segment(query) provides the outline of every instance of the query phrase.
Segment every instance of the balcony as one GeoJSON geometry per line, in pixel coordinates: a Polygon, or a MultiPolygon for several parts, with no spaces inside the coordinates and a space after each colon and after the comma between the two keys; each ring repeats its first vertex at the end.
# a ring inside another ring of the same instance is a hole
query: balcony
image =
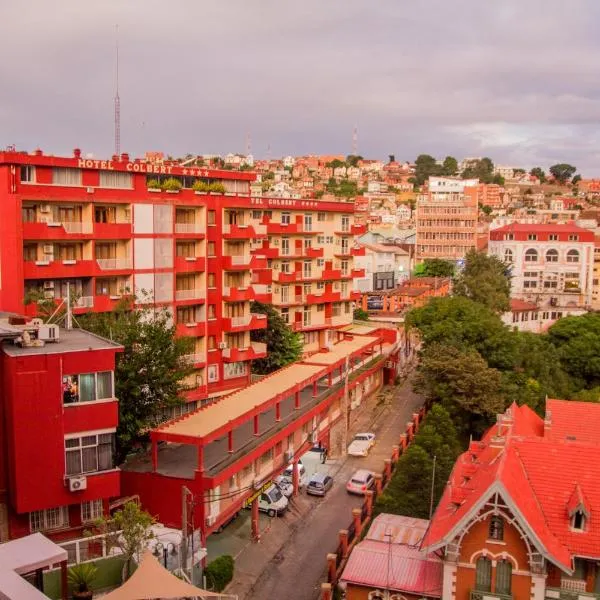
{"type": "Polygon", "coordinates": [[[268,222],[265,226],[268,235],[281,235],[296,234],[300,233],[300,229],[297,223],[293,223],[268,222]]]}
{"type": "Polygon", "coordinates": [[[280,252],[278,247],[271,247],[267,245],[262,247],[251,250],[251,254],[256,256],[263,257],[268,259],[279,258],[280,252]]]}
{"type": "Polygon", "coordinates": [[[119,302],[123,299],[123,295],[96,295],[93,299],[94,312],[109,312],[113,310],[119,302]]]}
{"type": "Polygon", "coordinates": [[[225,224],[223,227],[223,239],[250,239],[266,237],[267,233],[266,226],[258,224],[250,225],[225,224]]]}
{"type": "Polygon", "coordinates": [[[367,229],[365,224],[352,224],[350,230],[351,228],[351,233],[353,236],[357,236],[362,235],[366,233],[367,229]]]}
{"type": "Polygon", "coordinates": [[[194,367],[199,368],[205,366],[206,362],[206,357],[204,353],[193,353],[195,354],[184,355],[182,358],[192,364],[194,367]]]}
{"type": "Polygon", "coordinates": [[[586,591],[587,584],[585,580],[571,579],[563,578],[561,581],[561,588],[555,588],[547,587],[545,595],[546,600],[600,600],[600,594],[586,591]]]}
{"type": "Polygon", "coordinates": [[[200,289],[184,289],[182,290],[176,290],[175,295],[175,301],[200,300],[204,300],[204,292],[200,289]]]}
{"type": "Polygon", "coordinates": [[[267,315],[252,313],[253,314],[239,317],[222,318],[223,330],[229,332],[234,332],[259,329],[264,329],[267,325],[267,315]]]}
{"type": "Polygon", "coordinates": [[[94,237],[97,239],[127,239],[131,237],[132,231],[132,227],[131,223],[119,222],[114,223],[94,223],[94,237]]]}
{"type": "Polygon", "coordinates": [[[321,273],[321,279],[324,280],[340,280],[342,277],[342,273],[340,269],[323,269],[321,273]]]}
{"type": "Polygon", "coordinates": [[[365,269],[357,268],[355,269],[351,269],[351,277],[354,278],[364,278],[365,276],[365,269]]]}
{"type": "Polygon", "coordinates": [[[85,222],[23,222],[23,238],[27,240],[56,240],[71,239],[89,236],[93,231],[93,224],[85,222]]]}
{"type": "Polygon", "coordinates": [[[263,284],[253,284],[252,288],[255,295],[255,300],[259,302],[270,304],[272,301],[272,294],[270,290],[270,286],[263,284]]]}
{"type": "Polygon", "coordinates": [[[470,600],[512,600],[512,595],[507,595],[494,592],[481,591],[477,590],[471,590],[470,595],[470,600]]]}
{"type": "Polygon", "coordinates": [[[78,298],[74,304],[73,309],[76,314],[79,313],[86,312],[90,309],[94,307],[94,296],[82,296],[78,298]]]}
{"type": "Polygon", "coordinates": [[[176,256],[175,259],[175,270],[182,273],[187,272],[201,272],[206,270],[206,257],[188,256],[176,256]]]}
{"type": "Polygon", "coordinates": [[[335,292],[328,290],[317,293],[307,295],[307,304],[317,304],[326,303],[337,302],[341,301],[341,292],[335,292]]]}
{"type": "Polygon", "coordinates": [[[308,258],[322,258],[324,255],[324,249],[322,248],[315,248],[311,246],[312,247],[306,247],[303,252],[304,256],[308,258]]]}
{"type": "Polygon", "coordinates": [[[176,324],[176,332],[177,336],[182,337],[188,336],[193,337],[201,337],[206,335],[206,324],[203,320],[198,322],[180,323],[176,324]]]}
{"type": "Polygon", "coordinates": [[[255,300],[255,294],[254,290],[251,286],[247,285],[247,287],[223,287],[223,301],[230,302],[241,302],[246,301],[255,300]]]}
{"type": "Polygon", "coordinates": [[[301,271],[299,272],[293,271],[295,272],[284,272],[280,271],[276,272],[275,281],[282,283],[288,283],[297,281],[301,279],[301,271]]]}
{"type": "Polygon", "coordinates": [[[235,362],[252,360],[265,357],[267,353],[266,343],[252,342],[250,347],[242,349],[236,348],[226,348],[222,350],[222,357],[224,362],[235,362]]]}
{"type": "Polygon", "coordinates": [[[131,270],[132,266],[131,258],[110,258],[108,259],[95,259],[101,271],[126,270],[131,270]]]}
{"type": "Polygon", "coordinates": [[[53,279],[83,277],[90,277],[96,272],[96,261],[90,260],[54,260],[50,261],[24,261],[24,279],[53,279]]]}
{"type": "Polygon", "coordinates": [[[261,256],[243,255],[239,256],[223,256],[223,269],[230,271],[240,271],[254,269],[267,269],[267,259],[261,256]]]}
{"type": "Polygon", "coordinates": [[[175,222],[175,234],[187,234],[192,235],[201,236],[205,235],[205,230],[203,226],[197,223],[179,223],[175,222]]]}
{"type": "Polygon", "coordinates": [[[342,246],[340,250],[336,249],[334,251],[334,256],[341,257],[351,257],[352,255],[352,251],[350,247],[348,246],[342,246]]]}
{"type": "Polygon", "coordinates": [[[366,248],[364,247],[359,247],[355,246],[351,248],[351,255],[355,257],[358,256],[365,256],[366,254],[366,248]]]}
{"type": "Polygon", "coordinates": [[[356,290],[352,290],[349,295],[348,299],[351,301],[355,301],[355,302],[359,301],[362,297],[362,293],[360,291],[356,290]]]}

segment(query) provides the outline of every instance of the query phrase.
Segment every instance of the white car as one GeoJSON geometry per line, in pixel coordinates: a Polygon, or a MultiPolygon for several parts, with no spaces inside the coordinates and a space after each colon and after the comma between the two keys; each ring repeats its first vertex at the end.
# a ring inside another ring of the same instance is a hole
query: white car
{"type": "MultiPolygon", "coordinates": [[[[300,460],[299,460],[297,464],[297,469],[299,477],[299,487],[301,488],[305,486],[307,482],[307,477],[306,470],[304,466],[300,460]]],[[[283,473],[283,476],[293,482],[293,463],[290,463],[283,473]]]]}
{"type": "Polygon", "coordinates": [[[347,452],[349,455],[362,457],[367,456],[371,448],[375,442],[375,434],[370,432],[365,432],[361,433],[357,433],[351,443],[348,447],[347,452]]]}
{"type": "Polygon", "coordinates": [[[293,484],[291,478],[284,475],[280,475],[275,478],[274,482],[279,488],[283,495],[288,498],[293,495],[293,484]]]}
{"type": "Polygon", "coordinates": [[[346,485],[347,492],[351,494],[364,495],[366,491],[371,490],[375,484],[374,473],[370,471],[362,469],[358,469],[352,476],[346,485]]]}

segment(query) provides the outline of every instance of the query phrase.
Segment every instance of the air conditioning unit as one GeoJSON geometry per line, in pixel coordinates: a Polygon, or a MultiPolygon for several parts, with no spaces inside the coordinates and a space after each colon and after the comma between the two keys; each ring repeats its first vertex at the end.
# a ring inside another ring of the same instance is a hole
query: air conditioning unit
{"type": "Polygon", "coordinates": [[[275,238],[273,241],[273,245],[276,246],[280,245],[279,244],[279,239],[275,238]]]}
{"type": "Polygon", "coordinates": [[[45,244],[43,247],[43,252],[46,254],[53,254],[53,252],[54,248],[52,244],[45,244]]]}
{"type": "Polygon", "coordinates": [[[31,326],[34,327],[39,327],[45,324],[41,318],[33,318],[30,323],[31,326]]]}
{"type": "Polygon", "coordinates": [[[210,515],[206,517],[206,525],[209,527],[214,525],[216,521],[216,516],[210,515]]]}
{"type": "Polygon", "coordinates": [[[70,477],[68,480],[69,491],[72,492],[82,491],[87,489],[87,476],[79,476],[77,477],[70,477]]]}
{"type": "Polygon", "coordinates": [[[286,464],[287,463],[291,462],[293,460],[294,456],[294,452],[292,449],[288,449],[287,451],[286,449],[284,456],[286,464]]]}
{"type": "Polygon", "coordinates": [[[40,205],[39,209],[41,213],[47,213],[51,212],[51,208],[50,205],[46,204],[42,205],[40,205]]]}
{"type": "Polygon", "coordinates": [[[274,289],[274,293],[278,294],[279,292],[280,294],[280,288],[279,286],[275,286],[274,289]]]}
{"type": "Polygon", "coordinates": [[[94,193],[95,189],[94,187],[89,187],[89,185],[86,189],[87,193],[94,193]]]}
{"type": "Polygon", "coordinates": [[[222,350],[227,348],[227,343],[225,342],[219,342],[218,344],[218,348],[222,350]]]}
{"type": "MultiPolygon", "coordinates": [[[[59,330],[59,326],[55,324],[46,324],[39,327],[38,332],[38,339],[44,341],[49,341],[58,342],[60,335],[59,330]]],[[[48,294],[52,293],[52,297],[54,297],[54,292],[45,292],[48,294]]]]}
{"type": "Polygon", "coordinates": [[[43,287],[45,290],[54,289],[54,281],[44,281],[43,287]]]}

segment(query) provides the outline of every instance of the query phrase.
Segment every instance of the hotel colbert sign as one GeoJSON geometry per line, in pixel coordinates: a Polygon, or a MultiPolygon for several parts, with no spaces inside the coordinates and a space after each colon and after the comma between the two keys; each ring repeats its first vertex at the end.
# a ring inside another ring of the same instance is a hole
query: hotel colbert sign
{"type": "Polygon", "coordinates": [[[114,171],[123,171],[133,173],[137,173],[177,175],[185,175],[193,177],[211,177],[211,172],[205,169],[189,167],[168,166],[164,165],[150,163],[136,162],[121,162],[109,160],[82,159],[78,159],[78,167],[84,169],[94,169],[114,171]]]}

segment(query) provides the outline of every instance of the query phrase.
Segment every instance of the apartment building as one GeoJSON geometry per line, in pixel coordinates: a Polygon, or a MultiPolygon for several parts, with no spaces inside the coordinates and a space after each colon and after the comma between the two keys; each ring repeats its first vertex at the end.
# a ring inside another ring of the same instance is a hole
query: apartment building
{"type": "Polygon", "coordinates": [[[376,291],[387,291],[392,290],[404,280],[410,277],[412,262],[409,252],[397,246],[371,243],[363,243],[358,245],[365,249],[365,256],[357,257],[355,261],[355,267],[364,269],[364,276],[354,278],[354,288],[362,293],[376,291]]]}
{"type": "Polygon", "coordinates": [[[351,322],[354,234],[363,231],[353,225],[353,205],[349,203],[250,197],[250,186],[257,176],[253,173],[190,167],[162,161],[131,160],[126,153],[107,160],[86,159],[77,148],[71,157],[51,157],[38,150],[31,154],[12,151],[0,152],[0,200],[4,217],[0,222],[0,309],[35,315],[39,297],[60,302],[69,292],[75,295],[75,312],[111,310],[124,295],[135,293],[139,301],[171,311],[179,335],[192,336],[195,345],[190,358],[197,370],[188,382],[188,411],[207,399],[212,399],[250,383],[250,361],[265,355],[266,346],[250,342],[250,330],[266,327],[265,316],[250,313],[250,301],[273,302],[296,330],[304,333],[308,350],[325,341],[325,329],[351,322]],[[152,185],[170,180],[169,190],[152,185]]]}
{"type": "MultiPolygon", "coordinates": [[[[583,308],[592,306],[595,238],[593,232],[571,224],[533,224],[513,223],[490,231],[489,236],[488,252],[510,265],[511,271],[511,297],[518,299],[533,302],[539,307],[555,313],[556,318],[564,316],[558,308],[583,308]]],[[[547,321],[547,315],[542,315],[543,320],[547,321]]]]}
{"type": "Polygon", "coordinates": [[[429,177],[428,191],[418,196],[416,208],[416,257],[418,262],[428,258],[436,258],[457,261],[463,259],[467,252],[477,247],[477,230],[479,183],[477,179],[465,180],[443,177],[429,177]]]}
{"type": "Polygon", "coordinates": [[[120,496],[120,473],[115,462],[115,434],[118,423],[118,402],[114,394],[115,356],[122,348],[115,343],[79,329],[67,330],[52,326],[42,326],[33,321],[25,324],[26,318],[0,318],[0,543],[36,532],[42,532],[56,541],[82,537],[85,528],[97,518],[108,514],[110,499],[120,496]]]}

